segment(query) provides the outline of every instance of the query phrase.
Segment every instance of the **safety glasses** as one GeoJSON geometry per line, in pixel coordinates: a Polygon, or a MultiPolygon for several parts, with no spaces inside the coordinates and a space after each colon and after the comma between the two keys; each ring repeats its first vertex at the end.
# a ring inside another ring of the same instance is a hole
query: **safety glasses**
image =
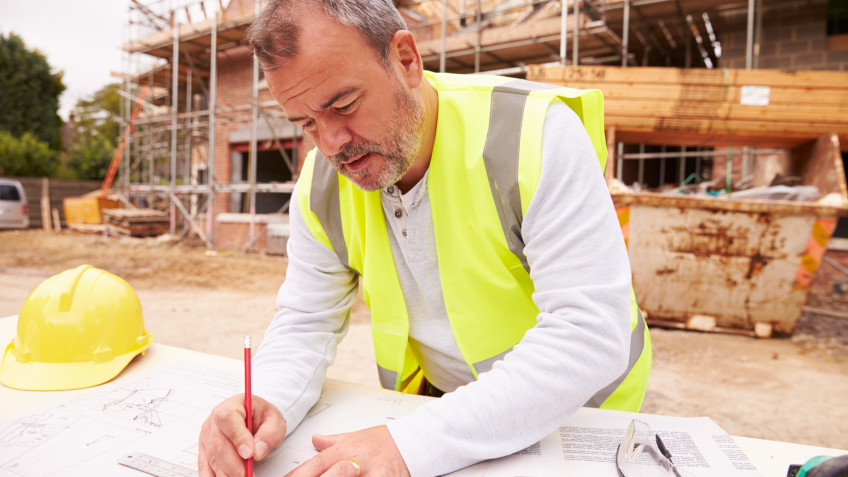
{"type": "Polygon", "coordinates": [[[665,446],[659,435],[651,433],[648,423],[633,419],[629,425],[617,449],[616,464],[619,476],[624,477],[683,477],[672,461],[671,454],[665,446]]]}

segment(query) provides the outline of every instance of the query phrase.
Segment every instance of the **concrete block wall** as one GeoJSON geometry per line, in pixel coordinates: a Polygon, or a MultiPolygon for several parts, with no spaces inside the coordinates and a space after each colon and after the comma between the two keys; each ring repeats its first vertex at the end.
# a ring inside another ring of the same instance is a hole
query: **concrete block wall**
{"type": "MultiPolygon", "coordinates": [[[[759,69],[848,71],[848,50],[828,51],[826,30],[827,12],[827,0],[802,0],[771,5],[766,4],[763,13],[761,38],[758,65],[759,69]]],[[[723,52],[719,63],[719,67],[736,68],[746,68],[747,15],[736,13],[722,19],[719,34],[723,52]]]]}

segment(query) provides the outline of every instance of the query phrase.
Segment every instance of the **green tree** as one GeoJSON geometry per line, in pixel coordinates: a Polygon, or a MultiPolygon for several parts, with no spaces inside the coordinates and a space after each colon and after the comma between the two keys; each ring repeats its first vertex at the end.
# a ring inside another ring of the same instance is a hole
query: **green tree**
{"type": "Polygon", "coordinates": [[[104,178],[113,155],[116,149],[120,134],[120,110],[121,98],[119,92],[120,86],[117,82],[105,86],[94,93],[91,98],[78,101],[74,109],[75,125],[75,135],[74,142],[69,149],[67,167],[75,172],[76,178],[98,180],[104,178]]]}
{"type": "Polygon", "coordinates": [[[10,176],[50,176],[57,166],[57,156],[55,151],[51,150],[47,143],[38,139],[33,133],[26,132],[19,138],[7,131],[0,130],[0,174],[10,176]]]}
{"type": "Polygon", "coordinates": [[[28,50],[20,37],[13,33],[8,36],[0,34],[0,130],[4,130],[19,138],[28,132],[47,144],[49,148],[58,151],[61,146],[60,130],[62,121],[58,114],[59,96],[65,88],[62,79],[62,72],[52,73],[44,56],[36,50],[28,50]]]}

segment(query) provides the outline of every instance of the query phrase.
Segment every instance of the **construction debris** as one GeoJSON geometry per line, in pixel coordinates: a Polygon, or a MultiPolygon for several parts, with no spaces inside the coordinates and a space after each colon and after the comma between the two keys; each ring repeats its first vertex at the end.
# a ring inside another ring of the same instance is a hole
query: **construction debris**
{"type": "Polygon", "coordinates": [[[769,163],[761,160],[751,174],[751,180],[743,179],[731,184],[723,177],[709,182],[687,183],[663,193],[640,192],[638,187],[629,188],[617,180],[610,180],[610,189],[629,254],[637,299],[651,325],[721,332],[730,330],[763,338],[775,335],[791,335],[796,327],[818,268],[839,216],[848,215],[848,194],[840,152],[840,142],[836,133],[829,133],[798,147],[769,163]]]}
{"type": "Polygon", "coordinates": [[[150,209],[128,209],[104,209],[103,214],[107,232],[116,235],[122,235],[136,237],[157,236],[168,232],[170,224],[169,218],[166,213],[150,209]]]}

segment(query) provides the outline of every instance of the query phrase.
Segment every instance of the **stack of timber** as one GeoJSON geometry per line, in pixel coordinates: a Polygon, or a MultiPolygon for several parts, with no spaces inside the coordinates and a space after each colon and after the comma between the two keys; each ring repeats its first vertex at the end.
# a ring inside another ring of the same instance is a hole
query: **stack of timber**
{"type": "Polygon", "coordinates": [[[535,66],[529,68],[527,76],[530,80],[582,89],[600,89],[604,94],[606,128],[614,128],[615,142],[724,147],[749,146],[763,148],[794,148],[830,132],[837,135],[843,151],[848,151],[848,73],[840,72],[718,69],[688,69],[645,67],[626,68],[593,66],[535,66]]]}
{"type": "Polygon", "coordinates": [[[154,236],[169,232],[169,219],[167,213],[149,209],[133,209],[107,209],[103,210],[104,220],[108,233],[113,234],[137,237],[154,236]]]}

